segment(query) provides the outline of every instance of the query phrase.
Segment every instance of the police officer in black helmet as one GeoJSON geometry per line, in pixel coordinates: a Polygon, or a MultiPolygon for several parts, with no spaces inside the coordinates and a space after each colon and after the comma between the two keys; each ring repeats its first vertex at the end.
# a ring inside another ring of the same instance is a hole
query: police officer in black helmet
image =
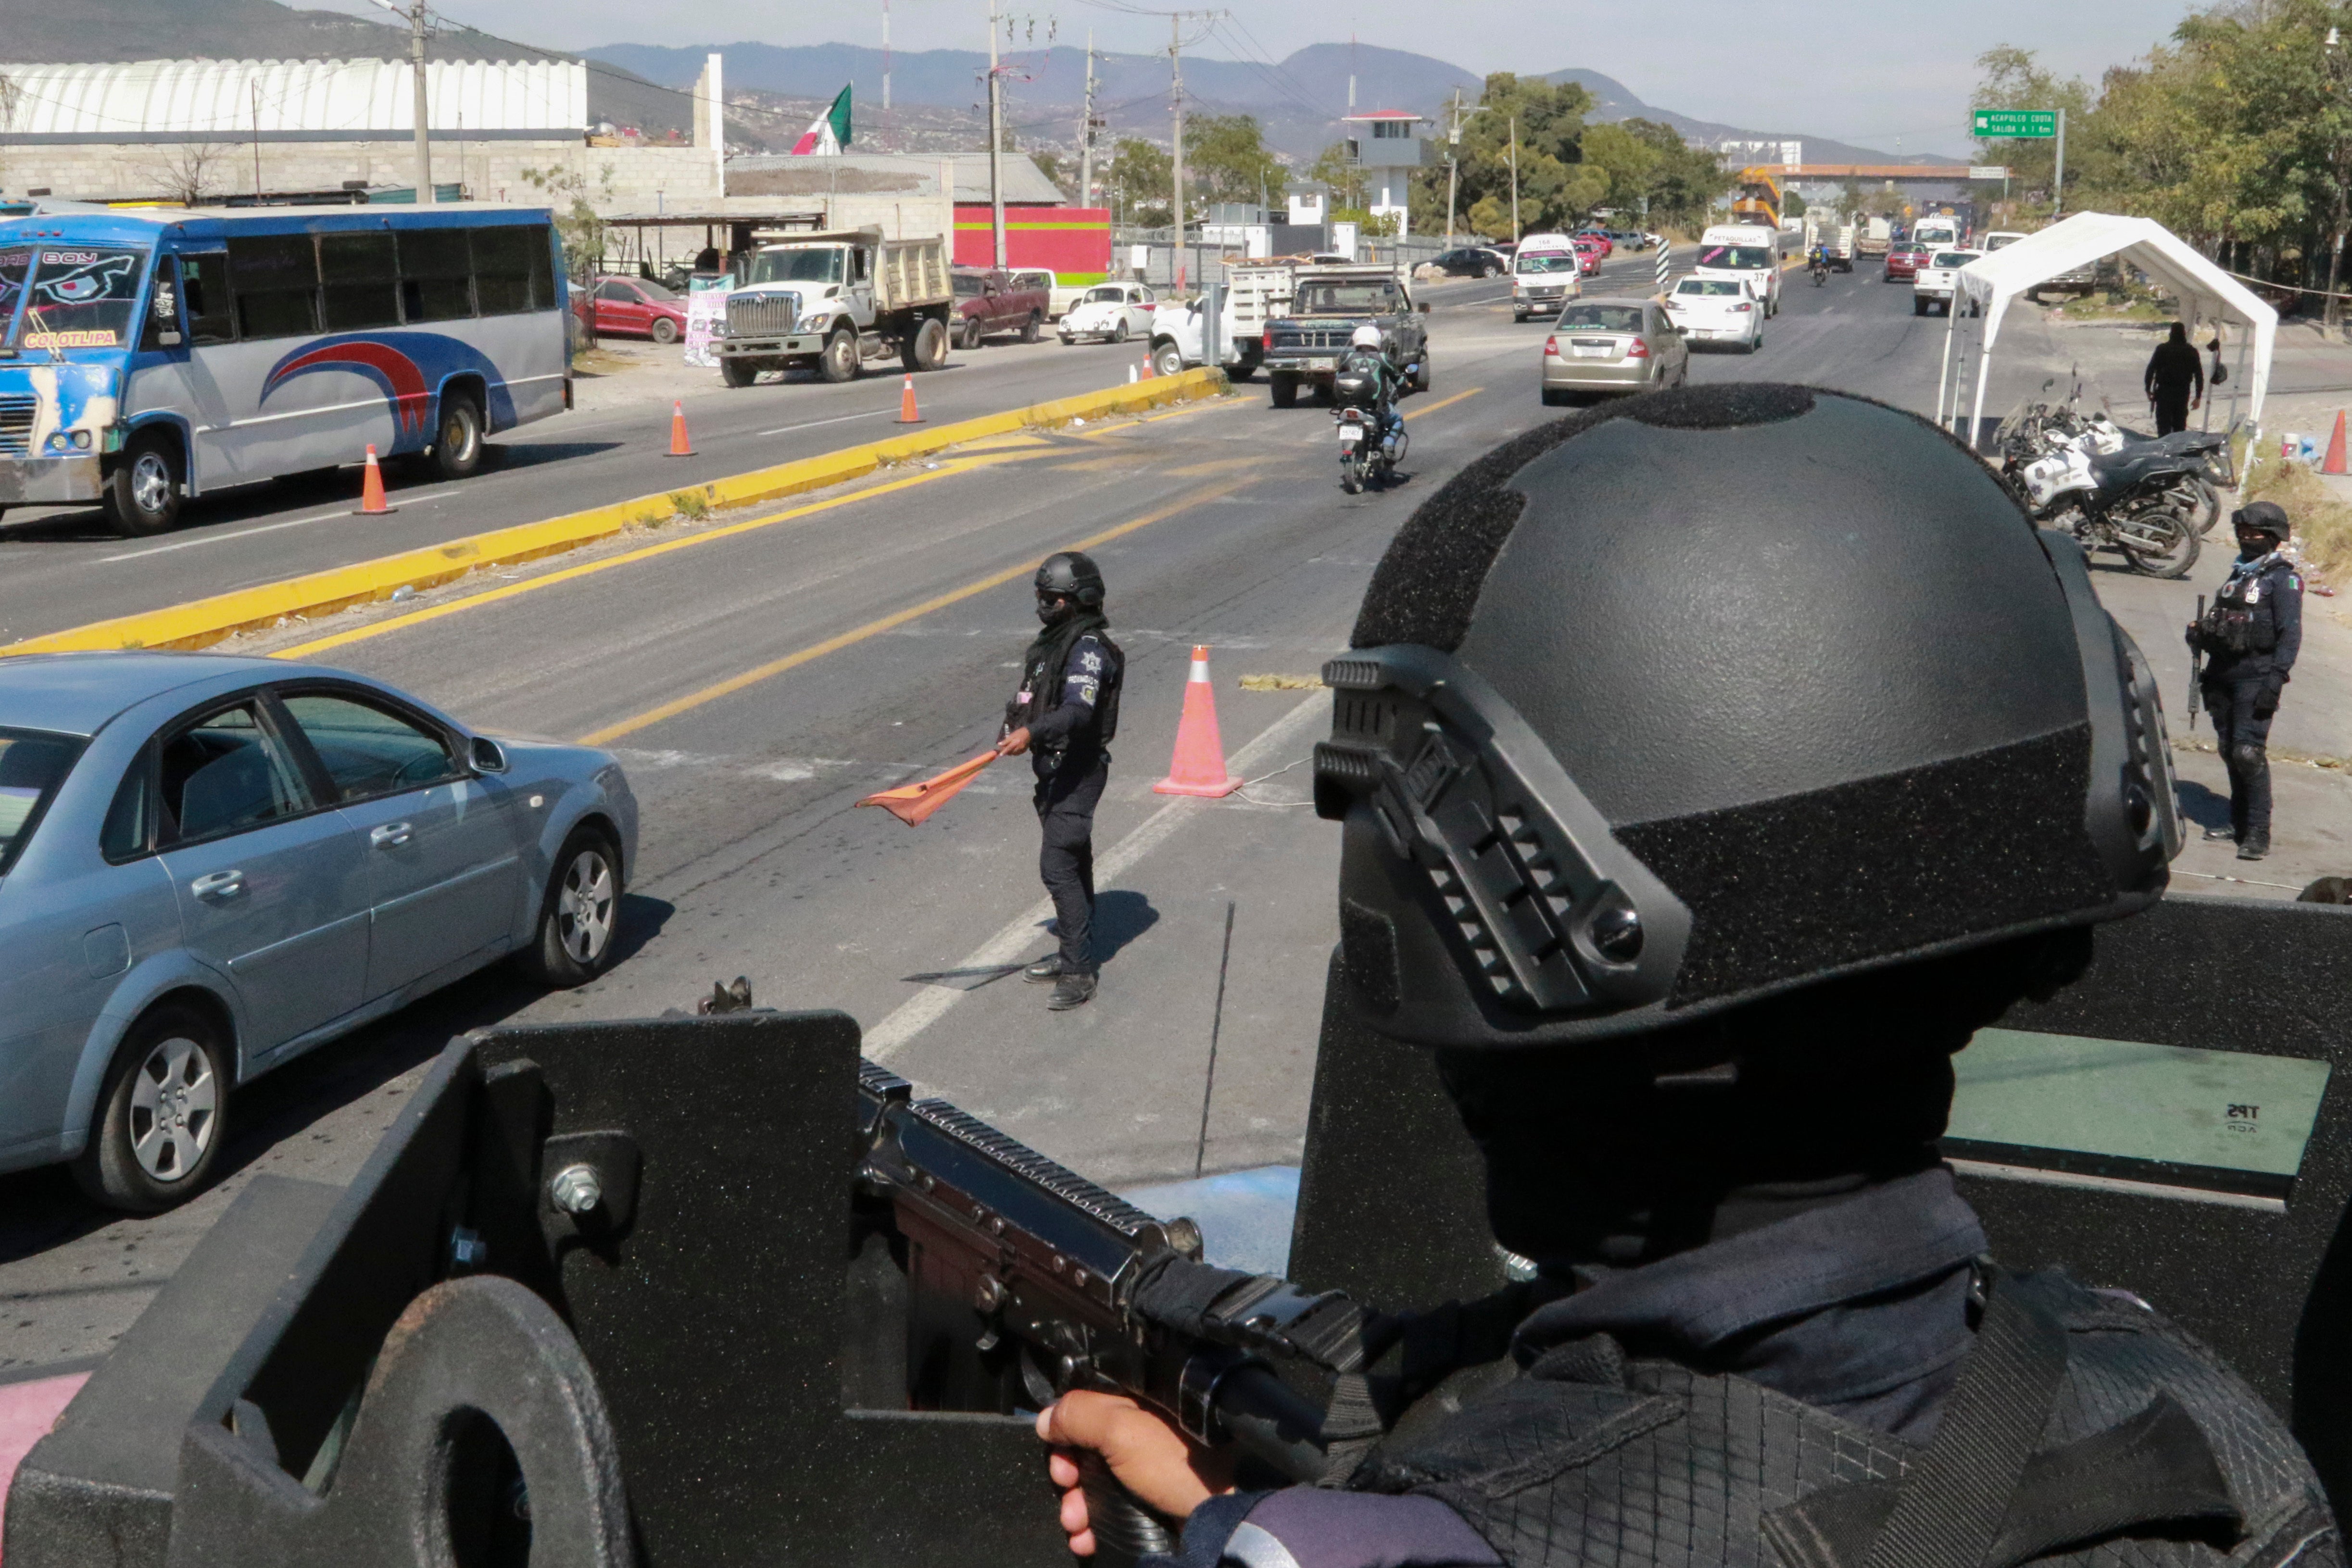
{"type": "Polygon", "coordinates": [[[1124,657],[1108,634],[1103,576],[1083,552],[1061,552],[1045,559],[1034,576],[1037,614],[1044,630],[1024,653],[1020,689],[1008,704],[997,751],[1003,755],[1030,754],[1036,780],[1034,801],[1042,824],[1041,876],[1056,909],[1059,950],[1024,968],[1024,980],[1055,987],[1046,1005],[1055,1011],[1070,1010],[1092,999],[1099,974],[1091,942],[1095,903],[1091,832],[1093,815],[1107,782],[1110,741],[1116,735],[1124,657]]]}
{"type": "Polygon", "coordinates": [[[2256,501],[2232,514],[2240,553],[2209,612],[2187,632],[2190,646],[2206,656],[2200,684],[2231,782],[2231,823],[2206,830],[2207,840],[2235,840],[2241,860],[2262,860],[2270,851],[2272,793],[2266,750],[2268,733],[2300,648],[2301,576],[2281,549],[2292,531],[2285,512],[2273,502],[2256,501]]]}
{"type": "Polygon", "coordinates": [[[2000,1268],[1938,1153],[1958,1049],[2015,1000],[2063,988],[2085,962],[2091,927],[2152,904],[2179,842],[2161,712],[2146,661],[2095,599],[2079,547],[2035,529],[1972,454],[1912,414],[1826,391],[1754,383],[1659,392],[1527,433],[1464,471],[1402,528],[1373,578],[1348,653],[1329,664],[1335,733],[1316,757],[1318,813],[1344,822],[1331,1023],[1429,1049],[1485,1163],[1491,1227],[1532,1275],[1492,1298],[1376,1322],[1325,1427],[1335,1460],[1323,1486],[1234,1490],[1231,1465],[1122,1399],[1074,1392],[1039,1416],[1074,1550],[1097,1547],[1073,1449],[1094,1449],[1140,1498],[1183,1521],[1182,1568],[1578,1567],[1930,1568],[2343,1562],[2321,1486],[2282,1422],[2231,1373],[2136,1298],[2000,1268]],[[1802,472],[1805,493],[1761,501],[1745,474],[1802,472]]]}

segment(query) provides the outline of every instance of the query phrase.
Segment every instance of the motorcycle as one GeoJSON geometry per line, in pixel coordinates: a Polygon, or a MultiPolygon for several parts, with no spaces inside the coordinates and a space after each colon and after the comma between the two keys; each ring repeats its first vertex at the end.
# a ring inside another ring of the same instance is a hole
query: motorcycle
{"type": "Polygon", "coordinates": [[[2070,404],[2022,403],[2002,423],[1995,436],[2001,455],[2001,475],[2038,524],[2067,529],[2088,549],[2116,549],[2136,571],[2163,580],[2184,576],[2199,557],[2201,540],[2184,497],[2185,482],[2200,473],[2203,460],[2152,446],[2109,454],[2097,450],[2086,423],[2073,410],[2070,404]]]}
{"type": "Polygon", "coordinates": [[[2109,412],[2097,409],[2085,417],[2086,430],[2095,449],[2110,455],[2140,450],[2159,450],[2191,462],[2191,470],[2176,488],[2200,538],[2208,536],[2221,514],[2221,491],[2235,485],[2231,444],[2242,421],[2234,421],[2225,432],[2182,431],[2160,437],[2127,428],[2113,419],[2109,412]]]}
{"type": "MultiPolygon", "coordinates": [[[[1369,374],[1360,375],[1343,369],[1334,382],[1335,421],[1339,443],[1342,490],[1349,495],[1360,494],[1368,485],[1384,486],[1392,477],[1408,447],[1409,438],[1400,422],[1386,419],[1387,407],[1380,399],[1369,374]]],[[[1408,365],[1402,376],[1408,382],[1419,367],[1408,365]]]]}
{"type": "Polygon", "coordinates": [[[1812,283],[1818,287],[1825,285],[1829,273],[1829,267],[1825,262],[1817,259],[1812,262],[1811,269],[1812,283]]]}

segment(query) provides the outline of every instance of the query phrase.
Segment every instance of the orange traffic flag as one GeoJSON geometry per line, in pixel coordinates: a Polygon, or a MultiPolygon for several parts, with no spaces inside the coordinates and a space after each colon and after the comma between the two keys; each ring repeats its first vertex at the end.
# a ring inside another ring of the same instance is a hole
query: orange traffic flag
{"type": "Polygon", "coordinates": [[[870,795],[855,802],[858,806],[876,806],[884,809],[910,825],[920,824],[973,779],[984,768],[1000,757],[993,748],[928,779],[870,795]]]}

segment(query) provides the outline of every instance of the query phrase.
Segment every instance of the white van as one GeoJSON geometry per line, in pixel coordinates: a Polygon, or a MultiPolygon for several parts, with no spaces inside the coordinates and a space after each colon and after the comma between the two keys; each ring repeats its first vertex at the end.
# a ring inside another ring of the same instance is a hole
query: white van
{"type": "Polygon", "coordinates": [[[1752,225],[1713,225],[1703,231],[1693,270],[1693,276],[1733,278],[1745,283],[1768,317],[1778,313],[1781,294],[1777,237],[1770,229],[1752,225]]]}
{"type": "Polygon", "coordinates": [[[1948,215],[1937,214],[1918,218],[1912,227],[1912,244],[1928,251],[1958,249],[1963,243],[1962,230],[1957,219],[1948,215]]]}

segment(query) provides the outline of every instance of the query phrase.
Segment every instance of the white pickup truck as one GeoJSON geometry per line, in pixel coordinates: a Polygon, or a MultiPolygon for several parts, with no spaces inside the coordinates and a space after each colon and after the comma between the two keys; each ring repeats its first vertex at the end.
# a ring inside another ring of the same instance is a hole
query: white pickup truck
{"type": "Polygon", "coordinates": [[[957,305],[945,243],[938,238],[885,241],[877,225],[857,229],[798,235],[756,247],[741,261],[738,286],[729,293],[723,331],[712,340],[728,387],[749,387],[761,371],[814,366],[827,382],[854,380],[866,361],[896,356],[907,371],[932,371],[946,361],[949,325],[957,305]]]}

